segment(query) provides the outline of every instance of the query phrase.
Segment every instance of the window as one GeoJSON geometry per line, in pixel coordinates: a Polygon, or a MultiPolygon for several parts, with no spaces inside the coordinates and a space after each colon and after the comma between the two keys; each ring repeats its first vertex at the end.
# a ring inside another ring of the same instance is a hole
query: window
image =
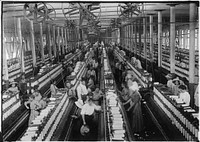
{"type": "Polygon", "coordinates": [[[195,29],[195,50],[199,50],[198,45],[198,29],[195,29]]]}
{"type": "Polygon", "coordinates": [[[181,48],[185,48],[183,47],[184,43],[184,30],[181,30],[181,48]]]}
{"type": "Polygon", "coordinates": [[[187,30],[187,42],[186,49],[189,49],[190,43],[189,45],[190,32],[191,31],[187,30]]]}
{"type": "Polygon", "coordinates": [[[166,46],[169,46],[170,43],[169,38],[169,31],[167,31],[166,36],[166,46]]]}
{"type": "Polygon", "coordinates": [[[166,37],[164,36],[166,36],[165,32],[163,32],[162,43],[163,46],[166,46],[166,42],[164,41],[166,41],[166,37]]]}

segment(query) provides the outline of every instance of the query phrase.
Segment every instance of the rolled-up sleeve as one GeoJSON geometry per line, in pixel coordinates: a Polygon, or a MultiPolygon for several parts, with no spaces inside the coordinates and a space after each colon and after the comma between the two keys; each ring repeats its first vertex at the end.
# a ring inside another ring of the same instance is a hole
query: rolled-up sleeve
{"type": "Polygon", "coordinates": [[[81,87],[79,86],[78,85],[77,90],[78,99],[81,99],[81,87]]]}

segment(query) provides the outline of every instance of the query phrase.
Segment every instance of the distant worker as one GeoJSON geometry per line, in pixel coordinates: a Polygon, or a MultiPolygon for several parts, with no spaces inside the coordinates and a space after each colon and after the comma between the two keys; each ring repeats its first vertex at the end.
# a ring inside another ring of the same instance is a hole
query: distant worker
{"type": "Polygon", "coordinates": [[[142,69],[141,63],[139,59],[138,58],[135,62],[135,64],[136,68],[141,69],[142,69]]]}
{"type": "Polygon", "coordinates": [[[19,89],[20,93],[19,92],[20,99],[22,102],[23,104],[24,102],[24,101],[28,100],[27,89],[27,83],[25,79],[25,73],[22,73],[21,76],[21,80],[19,82],[19,87],[18,85],[19,89]]]}
{"type": "Polygon", "coordinates": [[[87,85],[88,89],[89,87],[93,92],[95,88],[94,82],[94,78],[95,77],[91,76],[88,81],[87,85]]]}
{"type": "Polygon", "coordinates": [[[87,97],[88,91],[86,87],[86,79],[83,77],[82,76],[80,83],[77,88],[77,91],[78,99],[83,101],[84,103],[87,99],[87,97]]]}
{"type": "Polygon", "coordinates": [[[167,87],[171,89],[169,90],[172,90],[173,84],[173,79],[175,78],[175,74],[172,74],[170,73],[165,76],[167,79],[167,87]]]}
{"type": "Polygon", "coordinates": [[[46,107],[46,103],[45,98],[44,100],[39,90],[39,85],[35,85],[34,88],[34,92],[31,94],[36,98],[34,100],[38,102],[39,108],[40,110],[45,108],[46,107]]]}
{"type": "Polygon", "coordinates": [[[70,98],[76,98],[75,92],[72,87],[71,82],[67,81],[69,82],[66,82],[67,94],[70,98]]]}
{"type": "Polygon", "coordinates": [[[58,89],[56,85],[56,81],[54,79],[51,83],[50,89],[51,93],[51,96],[48,96],[48,98],[55,96],[57,93],[58,89]]]}
{"type": "MultiPolygon", "coordinates": [[[[101,101],[103,97],[103,92],[98,88],[100,87],[96,87],[95,91],[93,93],[93,102],[97,105],[101,104],[101,101]]],[[[97,86],[98,86],[98,85],[97,84],[97,86]]]]}
{"type": "Polygon", "coordinates": [[[125,101],[124,105],[129,104],[130,104],[129,109],[128,107],[127,112],[130,118],[129,120],[131,121],[132,131],[135,133],[139,133],[144,129],[143,120],[141,105],[141,100],[142,98],[139,92],[137,91],[139,90],[136,90],[134,85],[133,85],[129,87],[129,94],[130,98],[126,103],[125,101]]]}

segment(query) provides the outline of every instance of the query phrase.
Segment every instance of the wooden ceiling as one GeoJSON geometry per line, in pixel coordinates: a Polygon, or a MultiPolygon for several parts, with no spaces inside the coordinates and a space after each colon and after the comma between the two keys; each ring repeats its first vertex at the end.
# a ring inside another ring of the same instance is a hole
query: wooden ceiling
{"type": "MultiPolygon", "coordinates": [[[[11,1],[13,2],[2,2],[2,12],[3,28],[5,32],[14,32],[12,31],[16,29],[16,19],[20,17],[22,22],[22,30],[27,31],[28,23],[26,19],[24,18],[24,14],[23,10],[25,2],[17,2],[11,1]]],[[[110,26],[111,19],[120,17],[119,16],[119,9],[118,5],[124,3],[114,2],[104,2],[100,3],[101,8],[100,21],[99,25],[101,25],[101,30],[105,29],[110,26]]],[[[154,20],[157,21],[157,11],[155,10],[163,10],[163,19],[169,20],[170,10],[169,2],[164,2],[158,3],[158,1],[156,2],[151,2],[143,3],[143,15],[147,15],[152,14],[154,15],[154,20]]],[[[48,23],[58,26],[64,27],[65,25],[66,18],[63,13],[62,8],[67,8],[69,5],[69,3],[65,1],[62,1],[58,2],[50,2],[44,3],[50,5],[54,8],[56,13],[54,21],[51,21],[48,23]]],[[[178,19],[178,21],[187,22],[189,21],[188,16],[189,18],[189,3],[187,2],[180,2],[176,1],[176,5],[177,4],[175,7],[176,13],[176,19],[178,19]]],[[[80,15],[76,14],[72,16],[71,15],[71,19],[75,20],[78,24],[79,16],[80,15]]],[[[36,33],[39,29],[37,25],[35,28],[36,33]]],[[[133,14],[133,18],[138,16],[134,15],[133,14]]],[[[141,4],[141,1],[137,1],[141,4]]],[[[96,11],[97,14],[100,11],[96,11]]],[[[35,1],[30,1],[33,2],[35,1]]],[[[142,10],[142,5],[141,8],[142,10]]]]}

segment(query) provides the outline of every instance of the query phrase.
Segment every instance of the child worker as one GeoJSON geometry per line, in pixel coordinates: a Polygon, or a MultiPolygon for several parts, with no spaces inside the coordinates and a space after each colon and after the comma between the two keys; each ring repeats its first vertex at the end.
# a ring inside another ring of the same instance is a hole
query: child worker
{"type": "Polygon", "coordinates": [[[25,107],[28,109],[30,109],[30,112],[28,125],[31,126],[32,122],[36,117],[37,116],[39,115],[40,103],[39,105],[38,101],[35,100],[35,96],[33,95],[32,94],[29,98],[29,100],[24,103],[25,107]]]}

